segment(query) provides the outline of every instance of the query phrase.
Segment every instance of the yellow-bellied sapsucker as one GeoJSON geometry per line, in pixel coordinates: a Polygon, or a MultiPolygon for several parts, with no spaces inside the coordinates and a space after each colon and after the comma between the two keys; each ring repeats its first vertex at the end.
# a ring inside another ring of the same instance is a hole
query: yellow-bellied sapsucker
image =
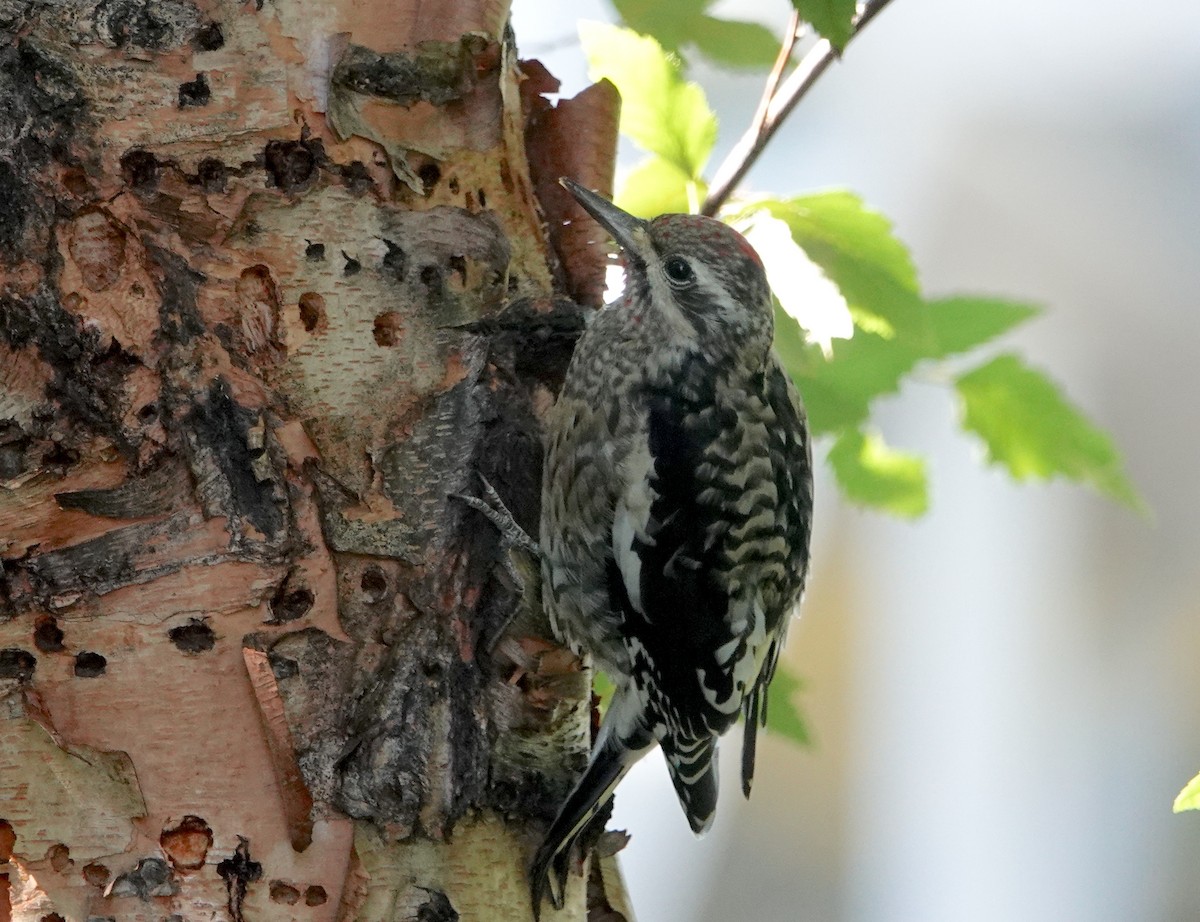
{"type": "Polygon", "coordinates": [[[767,692],[791,614],[799,602],[807,575],[812,511],[811,456],[804,408],[773,349],[773,305],[762,262],[741,234],[714,219],[673,213],[645,222],[565,178],[562,183],[624,249],[627,275],[624,297],[596,314],[579,341],[549,423],[540,530],[544,604],[557,637],[609,675],[616,688],[584,774],[567,798],[533,862],[530,887],[537,910],[549,884],[551,900],[560,906],[571,845],[634,762],[656,744],[661,745],[682,807],[694,832],[708,830],[716,810],[717,739],[744,713],[743,790],[749,796],[758,724],[765,719],[767,692]]]}

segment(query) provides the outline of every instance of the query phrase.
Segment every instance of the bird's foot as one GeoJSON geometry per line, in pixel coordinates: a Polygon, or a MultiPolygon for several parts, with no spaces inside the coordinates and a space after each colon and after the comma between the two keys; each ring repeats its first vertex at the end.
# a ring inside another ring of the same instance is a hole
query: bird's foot
{"type": "MultiPolygon", "coordinates": [[[[453,493],[449,495],[482,514],[497,529],[502,547],[501,564],[512,589],[519,596],[524,596],[527,583],[532,580],[536,588],[542,551],[536,541],[519,525],[490,482],[481,474],[477,474],[482,486],[482,497],[453,493]]],[[[487,648],[494,647],[520,609],[518,604],[495,632],[487,648]]]]}

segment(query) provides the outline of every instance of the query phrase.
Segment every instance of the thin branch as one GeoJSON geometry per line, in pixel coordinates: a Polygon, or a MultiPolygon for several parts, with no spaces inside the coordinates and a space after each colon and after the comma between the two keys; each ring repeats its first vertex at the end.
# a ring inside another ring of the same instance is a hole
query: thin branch
{"type": "MultiPolygon", "coordinates": [[[[714,176],[701,214],[714,216],[754,164],[781,124],[834,60],[841,56],[826,39],[820,39],[802,58],[795,69],[771,95],[761,119],[756,116],[755,121],[726,157],[714,176]]],[[[867,0],[855,22],[848,44],[892,0],[867,0]]]]}
{"type": "Polygon", "coordinates": [[[750,128],[756,135],[760,133],[767,117],[771,102],[778,90],[779,85],[790,61],[802,24],[798,10],[794,8],[789,17],[788,24],[781,47],[765,85],[750,128]]]}

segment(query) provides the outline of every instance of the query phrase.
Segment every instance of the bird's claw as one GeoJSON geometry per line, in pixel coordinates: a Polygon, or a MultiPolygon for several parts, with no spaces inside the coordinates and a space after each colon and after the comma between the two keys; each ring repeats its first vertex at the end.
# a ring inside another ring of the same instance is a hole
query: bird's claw
{"type": "Polygon", "coordinates": [[[485,499],[455,492],[450,495],[485,516],[499,532],[503,542],[508,547],[522,550],[539,559],[542,553],[536,541],[525,532],[517,522],[492,485],[482,473],[477,473],[483,489],[485,499]]]}
{"type": "MultiPolygon", "coordinates": [[[[538,544],[522,529],[487,478],[482,473],[477,473],[482,487],[483,498],[452,492],[450,496],[482,514],[498,531],[503,552],[500,556],[504,573],[510,582],[511,587],[518,596],[524,596],[527,578],[533,579],[536,587],[541,550],[538,544]]],[[[517,614],[519,608],[514,609],[495,632],[492,639],[486,646],[490,652],[499,641],[517,614]]]]}

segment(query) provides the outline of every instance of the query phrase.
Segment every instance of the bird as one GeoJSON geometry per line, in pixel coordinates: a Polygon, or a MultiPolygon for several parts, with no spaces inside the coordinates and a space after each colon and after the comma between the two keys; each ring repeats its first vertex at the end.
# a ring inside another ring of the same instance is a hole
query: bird
{"type": "Polygon", "coordinates": [[[813,504],[811,447],[804,404],[773,348],[773,301],[762,260],[742,235],[716,218],[674,213],[642,220],[567,177],[559,181],[625,252],[626,282],[623,295],[593,315],[576,345],[560,394],[548,417],[539,538],[544,609],[556,638],[610,678],[615,686],[584,771],[559,809],[530,865],[531,898],[537,915],[546,896],[561,909],[573,845],[636,761],[659,745],[689,826],[698,835],[710,829],[717,806],[717,739],[743,716],[742,788],[748,798],[753,778],[757,729],[766,719],[768,690],[792,615],[800,604],[808,573],[813,504]]]}

